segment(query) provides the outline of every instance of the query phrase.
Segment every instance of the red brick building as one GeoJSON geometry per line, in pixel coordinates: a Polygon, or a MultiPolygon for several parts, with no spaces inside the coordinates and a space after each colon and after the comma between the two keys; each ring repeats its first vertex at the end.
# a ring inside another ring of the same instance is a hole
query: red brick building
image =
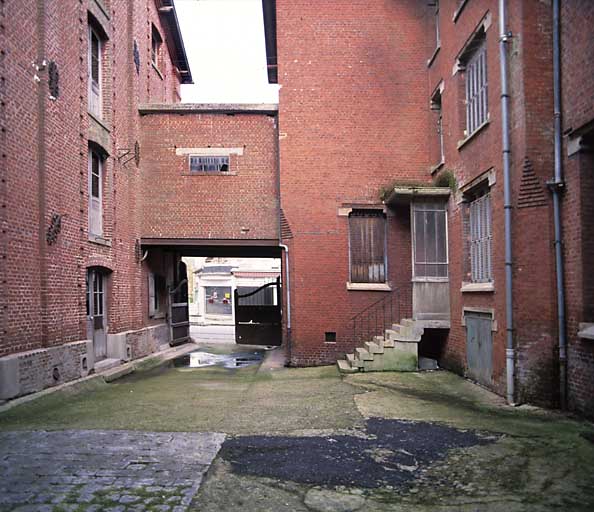
{"type": "MultiPolygon", "coordinates": [[[[581,166],[581,178],[567,176],[567,197],[563,201],[563,226],[567,230],[566,267],[569,355],[567,385],[560,372],[553,196],[547,187],[554,169],[553,6],[536,1],[504,2],[507,13],[504,29],[508,145],[503,142],[500,5],[497,1],[381,2],[334,1],[323,4],[301,1],[276,0],[276,21],[268,20],[271,75],[281,86],[279,110],[281,194],[290,258],[292,305],[291,362],[298,365],[329,363],[382,333],[387,309],[399,318],[410,317],[421,332],[419,353],[438,358],[441,365],[468,376],[514,401],[556,405],[564,388],[572,408],[592,415],[594,366],[588,322],[592,322],[588,231],[592,221],[586,198],[591,171],[589,128],[592,118],[592,48],[584,25],[593,21],[591,9],[584,3],[563,2],[562,26],[564,115],[578,118],[572,125],[581,141],[580,150],[566,166],[581,166]],[[506,209],[511,219],[508,235],[510,280],[506,280],[506,209]],[[508,200],[505,196],[504,153],[509,155],[508,200]],[[270,34],[277,31],[277,53],[270,34]]],[[[368,346],[368,351],[354,353],[347,366],[360,367],[377,347],[368,346]]]]}
{"type": "Polygon", "coordinates": [[[0,400],[71,380],[106,365],[142,356],[188,337],[182,301],[185,272],[180,256],[280,256],[284,252],[284,337],[290,365],[328,364],[359,348],[347,365],[354,370],[374,362],[373,336],[399,332],[418,355],[435,357],[442,366],[464,374],[514,401],[556,405],[566,400],[570,408],[594,416],[592,235],[593,211],[588,198],[593,188],[592,134],[594,101],[591,80],[594,48],[587,29],[594,15],[588,2],[562,2],[558,26],[552,5],[538,1],[444,0],[437,2],[366,0],[263,0],[269,80],[281,86],[279,105],[196,105],[179,103],[179,84],[192,82],[172,0],[93,0],[38,3],[38,12],[26,12],[11,0],[1,4],[1,135],[0,400]],[[561,27],[560,114],[555,117],[555,26],[561,27]],[[560,201],[561,236],[555,228],[554,196],[560,201]],[[556,135],[563,135],[561,152],[555,150],[556,135]],[[567,375],[562,356],[567,345],[567,375]]]}

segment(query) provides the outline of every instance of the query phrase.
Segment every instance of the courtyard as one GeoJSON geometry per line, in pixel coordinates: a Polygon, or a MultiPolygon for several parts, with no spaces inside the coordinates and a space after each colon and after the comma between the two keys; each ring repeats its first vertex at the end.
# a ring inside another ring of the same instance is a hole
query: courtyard
{"type": "MultiPolygon", "coordinates": [[[[265,357],[234,368],[220,364],[193,369],[175,360],[147,359],[131,373],[108,383],[99,376],[4,410],[0,414],[0,510],[45,511],[217,511],[221,510],[320,511],[388,510],[409,511],[490,511],[591,510],[594,506],[594,427],[589,423],[554,412],[526,406],[511,408],[499,397],[449,372],[369,373],[341,376],[335,367],[283,368],[278,350],[263,351],[252,348],[265,357]]],[[[246,354],[246,347],[220,343],[187,347],[219,356],[246,354]]]]}

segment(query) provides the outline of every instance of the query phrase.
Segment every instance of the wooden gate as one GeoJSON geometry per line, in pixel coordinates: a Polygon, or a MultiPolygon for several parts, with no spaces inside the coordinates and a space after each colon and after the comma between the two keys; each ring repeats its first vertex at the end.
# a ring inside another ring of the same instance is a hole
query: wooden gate
{"type": "Polygon", "coordinates": [[[170,344],[173,346],[187,342],[190,338],[189,331],[190,324],[189,319],[188,290],[187,272],[185,263],[178,261],[177,270],[174,276],[174,285],[169,291],[169,306],[170,344]]]}
{"type": "Polygon", "coordinates": [[[282,341],[282,323],[281,300],[282,296],[280,278],[274,282],[268,283],[248,293],[240,294],[236,288],[234,293],[235,327],[236,344],[241,344],[275,346],[280,346],[282,341]],[[276,290],[276,304],[254,304],[254,298],[262,295],[262,291],[273,286],[276,290]]]}

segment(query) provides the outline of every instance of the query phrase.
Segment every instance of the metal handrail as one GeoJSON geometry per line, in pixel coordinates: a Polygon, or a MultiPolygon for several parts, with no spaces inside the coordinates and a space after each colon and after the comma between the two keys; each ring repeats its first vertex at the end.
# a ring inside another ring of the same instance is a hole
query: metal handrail
{"type": "Polygon", "coordinates": [[[385,340],[385,330],[401,320],[401,287],[395,289],[387,296],[379,300],[374,302],[355,315],[350,320],[352,325],[353,335],[354,342],[371,341],[374,336],[382,336],[385,340]]]}

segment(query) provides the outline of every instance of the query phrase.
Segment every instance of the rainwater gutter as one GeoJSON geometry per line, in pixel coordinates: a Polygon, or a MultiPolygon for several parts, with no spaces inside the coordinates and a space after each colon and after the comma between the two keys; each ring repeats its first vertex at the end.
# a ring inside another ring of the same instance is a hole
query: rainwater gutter
{"type": "Polygon", "coordinates": [[[276,132],[276,156],[277,178],[277,184],[278,224],[278,231],[279,247],[284,250],[285,258],[286,292],[287,302],[286,312],[287,310],[287,354],[286,352],[287,365],[291,364],[292,355],[291,322],[291,297],[290,278],[289,255],[289,247],[282,243],[282,221],[281,198],[281,183],[280,160],[280,125],[278,112],[275,118],[276,132]]]}
{"type": "Polygon", "coordinates": [[[513,296],[512,221],[511,178],[511,154],[509,108],[509,100],[507,44],[511,36],[506,27],[506,0],[499,0],[499,38],[501,85],[502,144],[502,149],[504,184],[505,256],[505,287],[506,309],[506,375],[507,379],[506,396],[508,404],[515,405],[515,353],[513,332],[514,328],[513,319],[513,296]]]}
{"type": "Polygon", "coordinates": [[[560,203],[561,195],[564,188],[561,153],[562,149],[561,130],[562,126],[561,103],[561,72],[560,49],[560,0],[553,0],[553,83],[554,105],[554,180],[547,182],[552,193],[554,222],[554,240],[556,275],[559,355],[559,376],[560,406],[562,410],[567,408],[567,382],[566,378],[567,362],[566,318],[565,305],[564,270],[562,238],[561,209],[560,203]]]}

